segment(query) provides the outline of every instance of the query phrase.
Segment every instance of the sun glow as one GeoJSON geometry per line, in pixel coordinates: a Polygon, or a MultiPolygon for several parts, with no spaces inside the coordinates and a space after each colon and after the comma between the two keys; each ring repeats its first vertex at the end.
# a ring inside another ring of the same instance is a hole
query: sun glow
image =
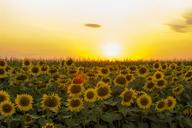
{"type": "Polygon", "coordinates": [[[115,58],[120,56],[122,48],[121,47],[120,43],[116,42],[108,42],[104,44],[103,47],[103,53],[105,57],[110,58],[115,58]]]}

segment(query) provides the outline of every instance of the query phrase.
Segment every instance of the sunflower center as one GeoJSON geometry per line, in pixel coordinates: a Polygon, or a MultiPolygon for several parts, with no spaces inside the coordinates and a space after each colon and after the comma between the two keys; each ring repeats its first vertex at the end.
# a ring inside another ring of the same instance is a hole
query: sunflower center
{"type": "Polygon", "coordinates": [[[0,60],[0,66],[3,67],[6,65],[4,61],[0,60]]]}
{"type": "Polygon", "coordinates": [[[20,100],[20,105],[23,106],[27,106],[31,103],[30,102],[29,98],[25,97],[22,97],[20,100]]]}
{"type": "Polygon", "coordinates": [[[94,95],[95,94],[91,91],[87,92],[87,98],[89,99],[93,99],[94,95]]]}
{"type": "Polygon", "coordinates": [[[132,98],[133,92],[129,91],[127,91],[124,93],[124,97],[123,97],[125,102],[127,102],[131,100],[132,98]]]}
{"type": "Polygon", "coordinates": [[[145,74],[147,71],[147,69],[143,67],[139,69],[139,73],[141,74],[145,74]]]}
{"type": "Polygon", "coordinates": [[[76,99],[75,101],[75,99],[71,101],[70,106],[72,107],[76,107],[80,106],[81,103],[80,100],[76,99]]]}
{"type": "Polygon", "coordinates": [[[132,75],[126,75],[126,79],[129,81],[132,79],[132,75]]]}
{"type": "Polygon", "coordinates": [[[154,83],[153,82],[149,82],[148,84],[147,82],[147,87],[151,89],[152,88],[154,87],[154,83]]]}
{"type": "Polygon", "coordinates": [[[0,69],[0,75],[6,74],[5,73],[4,69],[0,69]]]}
{"type": "Polygon", "coordinates": [[[136,67],[132,66],[130,68],[131,71],[135,71],[136,69],[136,67]]]}
{"type": "Polygon", "coordinates": [[[164,80],[159,80],[158,82],[157,80],[157,85],[160,86],[164,86],[165,83],[164,80]]]}
{"type": "Polygon", "coordinates": [[[29,61],[25,61],[24,64],[25,66],[29,66],[30,64],[30,62],[29,61]]]}
{"type": "Polygon", "coordinates": [[[126,80],[125,77],[121,76],[120,76],[118,77],[117,77],[116,81],[117,83],[122,85],[126,84],[126,80]]]}
{"type": "Polygon", "coordinates": [[[46,106],[51,107],[56,107],[58,104],[57,99],[54,97],[49,97],[44,101],[46,102],[44,102],[46,106]]]}
{"type": "Polygon", "coordinates": [[[29,116],[25,116],[25,122],[28,123],[32,121],[32,120],[31,116],[27,115],[29,116]]]}
{"type": "Polygon", "coordinates": [[[160,109],[164,108],[165,104],[165,103],[166,102],[162,101],[158,103],[157,107],[160,109]]]}
{"type": "Polygon", "coordinates": [[[155,64],[154,65],[155,68],[159,68],[161,66],[157,63],[155,64]]]}
{"type": "Polygon", "coordinates": [[[171,100],[168,100],[167,103],[168,107],[171,107],[173,103],[171,100]]]}
{"type": "Polygon", "coordinates": [[[108,72],[108,70],[104,68],[101,69],[102,74],[107,74],[108,72]]]}
{"type": "Polygon", "coordinates": [[[33,73],[38,73],[39,72],[39,68],[35,67],[33,67],[32,70],[33,73]]]}
{"type": "Polygon", "coordinates": [[[53,68],[52,67],[49,71],[49,73],[51,73],[52,74],[57,72],[57,70],[53,68]]]}
{"type": "Polygon", "coordinates": [[[66,65],[70,66],[71,65],[73,64],[73,60],[72,59],[68,59],[70,60],[66,61],[66,65]]]}
{"type": "Polygon", "coordinates": [[[159,73],[158,73],[155,75],[157,79],[160,79],[161,78],[161,74],[159,73]]]}
{"type": "Polygon", "coordinates": [[[47,71],[48,68],[46,66],[42,66],[41,69],[41,71],[44,71],[42,72],[47,71]]]}
{"type": "Polygon", "coordinates": [[[108,88],[104,87],[99,87],[99,89],[97,91],[99,96],[102,96],[100,97],[107,95],[109,91],[108,92],[108,88]]]}
{"type": "Polygon", "coordinates": [[[80,92],[81,92],[81,86],[79,85],[73,85],[70,90],[71,90],[71,93],[76,94],[80,92]]]}
{"type": "Polygon", "coordinates": [[[10,113],[12,110],[13,109],[11,105],[7,104],[4,104],[2,108],[2,111],[5,113],[10,113]]]}
{"type": "Polygon", "coordinates": [[[146,106],[149,102],[150,101],[146,98],[144,97],[140,99],[141,104],[144,106],[146,106]]]}

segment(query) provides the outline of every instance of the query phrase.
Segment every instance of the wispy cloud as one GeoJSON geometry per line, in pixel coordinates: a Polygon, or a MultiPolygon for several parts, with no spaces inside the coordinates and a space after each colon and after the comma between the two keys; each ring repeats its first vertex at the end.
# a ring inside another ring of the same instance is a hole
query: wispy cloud
{"type": "Polygon", "coordinates": [[[166,25],[170,26],[171,29],[176,32],[185,33],[192,32],[192,10],[186,13],[182,16],[183,18],[183,19],[179,21],[175,21],[171,23],[170,23],[166,25]]]}
{"type": "Polygon", "coordinates": [[[100,28],[102,26],[100,24],[90,23],[86,23],[88,24],[83,24],[87,27],[96,28],[100,28]]]}

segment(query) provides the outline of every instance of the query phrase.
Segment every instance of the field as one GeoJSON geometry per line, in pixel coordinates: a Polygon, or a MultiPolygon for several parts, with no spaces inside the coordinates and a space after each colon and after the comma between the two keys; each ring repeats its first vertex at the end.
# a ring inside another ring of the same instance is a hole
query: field
{"type": "Polygon", "coordinates": [[[32,60],[28,59],[20,60],[9,59],[11,60],[0,59],[0,128],[81,128],[192,128],[192,61],[122,61],[124,62],[117,61],[113,62],[107,61],[76,61],[71,59],[63,60],[32,60]]]}

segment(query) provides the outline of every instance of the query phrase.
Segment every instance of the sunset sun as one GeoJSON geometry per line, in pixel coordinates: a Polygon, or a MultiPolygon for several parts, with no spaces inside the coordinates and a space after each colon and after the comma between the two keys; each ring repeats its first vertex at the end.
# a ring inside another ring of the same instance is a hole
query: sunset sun
{"type": "Polygon", "coordinates": [[[103,44],[103,52],[104,56],[110,58],[114,58],[120,56],[122,48],[121,47],[120,43],[116,42],[105,42],[107,43],[103,44]]]}

